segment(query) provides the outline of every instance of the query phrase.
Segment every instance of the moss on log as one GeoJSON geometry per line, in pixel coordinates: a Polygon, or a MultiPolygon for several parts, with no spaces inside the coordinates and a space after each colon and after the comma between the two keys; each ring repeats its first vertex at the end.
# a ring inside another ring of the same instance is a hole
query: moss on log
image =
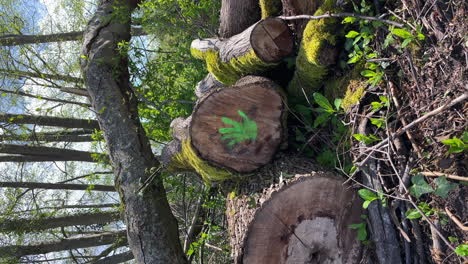
{"type": "Polygon", "coordinates": [[[288,27],[281,19],[275,18],[268,18],[258,22],[247,29],[245,31],[226,40],[213,39],[193,40],[191,47],[192,55],[197,58],[205,60],[207,65],[208,71],[220,82],[227,85],[232,85],[243,76],[260,73],[276,66],[283,58],[291,53],[293,49],[293,39],[288,27]]]}
{"type": "MultiPolygon", "coordinates": [[[[324,79],[328,74],[328,67],[336,62],[337,52],[335,48],[336,42],[337,19],[321,19],[319,20],[313,20],[309,21],[304,31],[304,35],[300,46],[298,55],[296,59],[296,70],[293,78],[288,87],[288,93],[293,96],[299,98],[304,97],[304,93],[308,95],[319,90],[323,84],[324,79]]],[[[318,10],[313,15],[320,15],[329,12],[335,12],[334,0],[325,0],[318,10]]]]}

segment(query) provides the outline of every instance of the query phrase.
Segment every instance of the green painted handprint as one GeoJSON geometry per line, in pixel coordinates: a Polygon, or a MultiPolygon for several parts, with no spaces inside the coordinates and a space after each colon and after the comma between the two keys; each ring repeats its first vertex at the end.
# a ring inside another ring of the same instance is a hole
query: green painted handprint
{"type": "Polygon", "coordinates": [[[238,109],[238,113],[242,118],[244,122],[240,123],[226,117],[221,118],[222,122],[228,125],[232,125],[232,127],[227,127],[218,129],[219,133],[223,134],[222,139],[224,140],[226,139],[231,141],[226,144],[230,147],[245,140],[255,140],[257,136],[257,126],[256,122],[249,119],[245,113],[238,109]]]}

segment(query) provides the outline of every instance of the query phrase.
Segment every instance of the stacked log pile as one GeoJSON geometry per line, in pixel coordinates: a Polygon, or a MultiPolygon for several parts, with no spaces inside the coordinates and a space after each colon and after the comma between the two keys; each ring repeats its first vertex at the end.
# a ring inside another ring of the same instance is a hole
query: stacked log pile
{"type": "MultiPolygon", "coordinates": [[[[257,22],[260,16],[260,9],[250,8],[245,16],[234,8],[236,1],[223,0],[220,33],[224,38],[194,40],[192,44],[192,55],[206,61],[209,73],[196,87],[197,102],[190,117],[174,119],[171,125],[174,140],[163,149],[162,159],[168,170],[177,171],[187,170],[197,172],[207,184],[218,183],[227,195],[227,213],[234,263],[359,263],[361,247],[356,238],[356,231],[348,228],[349,224],[359,224],[361,212],[359,199],[354,190],[343,183],[344,179],[331,172],[325,172],[304,158],[283,154],[279,151],[285,149],[287,140],[288,89],[280,86],[276,80],[283,76],[273,76],[275,80],[263,76],[272,76],[268,72],[275,69],[285,58],[298,52],[296,41],[300,41],[307,23],[303,21],[299,23],[289,24],[278,18],[264,18],[274,11],[262,10],[264,19],[257,22]],[[232,22],[236,14],[244,17],[235,19],[243,23],[232,22]]],[[[322,6],[329,7],[333,1],[282,0],[283,13],[288,15],[313,14],[322,6]]],[[[335,62],[334,47],[324,42],[329,40],[316,35],[307,41],[324,41],[318,48],[320,63],[317,67],[322,70],[335,62]]],[[[245,6],[258,6],[258,2],[243,0],[245,6]]],[[[330,35],[326,26],[320,28],[325,35],[330,35]]],[[[320,77],[313,80],[318,83],[326,74],[319,73],[320,77]]],[[[279,1],[275,1],[273,10],[277,10],[279,1]]],[[[266,1],[261,1],[263,9],[266,1]]],[[[300,47],[311,43],[301,43],[300,47]]],[[[306,63],[314,64],[306,58],[306,63]]]]}

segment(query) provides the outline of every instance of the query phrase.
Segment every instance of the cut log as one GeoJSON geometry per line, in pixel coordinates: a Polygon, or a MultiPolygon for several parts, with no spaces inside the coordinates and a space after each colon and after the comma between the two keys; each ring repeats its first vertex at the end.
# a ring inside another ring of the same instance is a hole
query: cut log
{"type": "MultiPolygon", "coordinates": [[[[283,9],[283,15],[286,16],[309,15],[313,15],[319,7],[323,2],[325,0],[281,0],[283,9]]],[[[308,20],[294,20],[289,23],[291,23],[297,35],[298,39],[302,39],[303,32],[307,24],[308,20]]]]}
{"type": "Polygon", "coordinates": [[[240,33],[260,19],[260,9],[259,5],[258,0],[222,0],[220,15],[219,37],[224,38],[228,38],[232,36],[240,33]]]}
{"type": "Polygon", "coordinates": [[[248,76],[238,81],[235,85],[212,91],[198,102],[192,114],[188,119],[178,118],[173,121],[171,125],[174,141],[165,147],[161,156],[164,164],[171,170],[191,169],[197,171],[206,181],[226,180],[234,174],[251,172],[270,162],[274,155],[286,138],[286,112],[285,99],[280,87],[270,80],[262,77],[248,76]]]}
{"type": "Polygon", "coordinates": [[[348,186],[343,184],[344,180],[332,172],[312,172],[310,159],[285,156],[269,166],[263,168],[253,177],[240,184],[234,184],[222,187],[227,190],[233,190],[227,197],[227,215],[233,259],[236,264],[248,264],[265,263],[272,264],[341,263],[351,264],[360,262],[361,244],[357,239],[356,230],[350,229],[348,225],[361,223],[360,215],[362,214],[361,202],[356,192],[348,186]],[[296,170],[308,174],[294,174],[296,170]]]}
{"type": "Polygon", "coordinates": [[[198,83],[195,89],[195,93],[198,98],[200,98],[207,94],[211,91],[220,88],[221,88],[226,86],[220,82],[210,73],[208,73],[206,77],[198,83]]]}
{"type": "Polygon", "coordinates": [[[293,48],[293,37],[288,27],[283,20],[276,18],[268,18],[258,22],[239,34],[225,40],[213,39],[193,40],[191,47],[192,55],[198,58],[206,60],[208,71],[220,82],[224,84],[231,85],[243,76],[261,72],[276,66],[281,60],[292,52],[293,48]]]}

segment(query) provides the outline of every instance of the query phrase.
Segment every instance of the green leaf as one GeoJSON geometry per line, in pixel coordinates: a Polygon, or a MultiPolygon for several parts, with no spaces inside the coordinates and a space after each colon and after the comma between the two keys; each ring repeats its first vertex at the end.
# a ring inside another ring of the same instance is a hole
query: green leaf
{"type": "Polygon", "coordinates": [[[443,198],[445,198],[447,197],[449,192],[455,189],[458,185],[456,183],[448,182],[445,176],[441,176],[443,177],[439,177],[434,181],[437,187],[436,188],[435,193],[443,198]]]}
{"type": "Polygon", "coordinates": [[[390,102],[388,98],[389,97],[383,96],[379,96],[379,98],[383,104],[387,107],[391,106],[390,105],[390,102]]]}
{"type": "Polygon", "coordinates": [[[371,123],[379,128],[383,127],[384,129],[385,127],[385,119],[381,118],[376,119],[372,118],[370,118],[371,123]]]}
{"type": "Polygon", "coordinates": [[[460,256],[468,256],[468,244],[464,244],[457,246],[455,249],[455,253],[460,256]]]}
{"type": "Polygon", "coordinates": [[[336,110],[338,111],[339,110],[342,103],[342,99],[340,98],[336,98],[334,101],[334,105],[336,110]]]}
{"type": "Polygon", "coordinates": [[[1,95],[2,97],[6,97],[8,95],[6,93],[2,93],[1,95]]]}
{"type": "Polygon", "coordinates": [[[407,219],[417,219],[421,218],[421,215],[418,210],[414,209],[409,209],[405,214],[407,219]]]}
{"type": "Polygon", "coordinates": [[[462,140],[464,143],[468,143],[468,131],[465,131],[462,136],[462,140]]]}
{"type": "Polygon", "coordinates": [[[416,197],[416,198],[420,198],[423,194],[430,193],[434,191],[432,187],[427,183],[422,175],[419,174],[414,176],[411,178],[411,182],[414,184],[410,187],[410,193],[416,197]]]}
{"type": "Polygon", "coordinates": [[[345,17],[342,22],[342,24],[349,23],[354,23],[357,19],[358,18],[352,17],[345,17]]]}
{"type": "Polygon", "coordinates": [[[397,28],[392,30],[392,33],[397,36],[404,39],[412,38],[414,36],[411,33],[403,29],[397,28]]]}
{"type": "Polygon", "coordinates": [[[327,122],[329,119],[331,115],[329,112],[324,112],[320,114],[314,121],[313,127],[315,128],[322,124],[327,122]]]}
{"type": "Polygon", "coordinates": [[[460,153],[467,149],[468,149],[468,144],[466,144],[461,140],[456,137],[452,137],[454,138],[444,140],[440,142],[446,145],[450,146],[448,153],[460,153]]]}
{"type": "Polygon", "coordinates": [[[380,140],[380,139],[375,136],[371,134],[368,136],[361,134],[353,134],[353,137],[357,140],[366,144],[367,145],[380,140]]]}
{"type": "Polygon", "coordinates": [[[458,243],[459,239],[455,237],[449,236],[448,239],[451,243],[458,243]]]}
{"type": "Polygon", "coordinates": [[[350,31],[344,36],[347,38],[354,38],[360,35],[360,33],[353,30],[351,31],[350,31]]]}
{"type": "Polygon", "coordinates": [[[360,74],[365,77],[372,77],[376,75],[376,72],[369,70],[365,70],[360,73],[360,74]]]}
{"type": "Polygon", "coordinates": [[[249,119],[245,113],[240,110],[236,111],[242,119],[242,124],[226,117],[222,117],[221,120],[224,123],[228,125],[232,125],[232,127],[220,128],[218,133],[225,134],[220,138],[226,141],[226,139],[230,140],[227,145],[231,147],[237,144],[246,140],[255,140],[257,136],[257,123],[249,119]]]}
{"type": "Polygon", "coordinates": [[[360,189],[358,192],[359,196],[364,200],[363,207],[365,209],[367,209],[371,202],[378,199],[378,196],[373,192],[367,189],[360,189]]]}
{"type": "Polygon", "coordinates": [[[409,39],[405,39],[402,43],[401,46],[402,48],[406,48],[412,41],[412,40],[410,37],[409,39]]]}
{"type": "Polygon", "coordinates": [[[372,102],[371,101],[372,111],[376,111],[383,107],[383,104],[379,102],[372,102]]]}
{"type": "Polygon", "coordinates": [[[332,113],[336,112],[333,108],[328,99],[321,94],[319,93],[314,93],[313,96],[315,101],[325,112],[332,113]]]}

